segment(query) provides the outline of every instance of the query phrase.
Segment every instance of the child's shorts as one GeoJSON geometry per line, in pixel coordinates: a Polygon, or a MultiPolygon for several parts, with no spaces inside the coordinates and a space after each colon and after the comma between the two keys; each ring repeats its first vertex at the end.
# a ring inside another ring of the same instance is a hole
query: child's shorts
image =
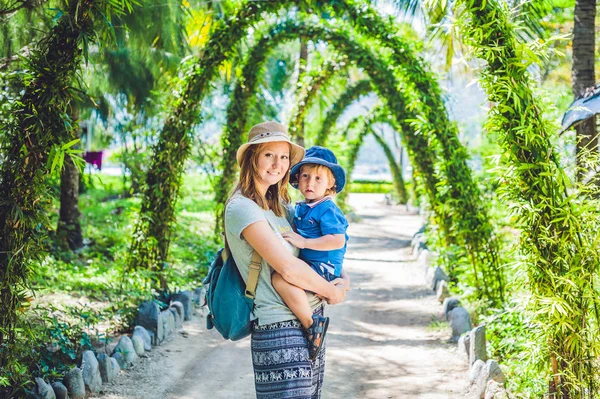
{"type": "Polygon", "coordinates": [[[311,267],[314,270],[325,279],[330,282],[341,277],[334,274],[335,270],[334,266],[323,262],[310,262],[310,261],[306,263],[308,263],[311,267]]]}

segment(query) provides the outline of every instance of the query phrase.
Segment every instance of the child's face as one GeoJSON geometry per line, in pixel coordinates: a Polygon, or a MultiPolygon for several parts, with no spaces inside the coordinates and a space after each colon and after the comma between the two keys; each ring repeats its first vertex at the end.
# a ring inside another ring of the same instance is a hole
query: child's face
{"type": "Polygon", "coordinates": [[[322,199],[325,195],[327,189],[332,187],[335,183],[329,179],[326,169],[322,168],[318,169],[313,167],[302,167],[298,177],[298,188],[308,203],[322,199]]]}

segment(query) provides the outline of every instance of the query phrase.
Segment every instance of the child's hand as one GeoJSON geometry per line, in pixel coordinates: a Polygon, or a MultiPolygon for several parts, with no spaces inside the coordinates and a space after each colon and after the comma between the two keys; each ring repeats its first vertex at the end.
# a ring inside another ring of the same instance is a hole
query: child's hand
{"type": "Polygon", "coordinates": [[[300,235],[294,232],[287,232],[282,234],[283,238],[290,243],[296,247],[300,249],[304,249],[306,246],[306,239],[300,235]]]}

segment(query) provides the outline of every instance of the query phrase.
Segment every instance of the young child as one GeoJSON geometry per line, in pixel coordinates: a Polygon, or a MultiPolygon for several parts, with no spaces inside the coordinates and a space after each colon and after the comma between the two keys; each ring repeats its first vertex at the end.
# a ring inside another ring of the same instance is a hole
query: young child
{"type": "MultiPolygon", "coordinates": [[[[331,150],[322,147],[314,146],[307,150],[304,159],[290,170],[290,183],[301,192],[306,200],[297,203],[294,216],[294,224],[298,233],[290,232],[284,233],[283,237],[289,242],[300,249],[300,258],[310,265],[317,273],[330,282],[343,276],[342,265],[346,247],[348,222],[342,212],[333,201],[333,196],[344,188],[346,177],[344,169],[338,164],[335,156],[331,150]]],[[[273,273],[272,278],[273,285],[284,301],[299,320],[306,332],[309,345],[309,352],[311,359],[316,358],[322,346],[330,318],[314,314],[309,304],[304,290],[287,282],[277,273],[273,273]]]]}

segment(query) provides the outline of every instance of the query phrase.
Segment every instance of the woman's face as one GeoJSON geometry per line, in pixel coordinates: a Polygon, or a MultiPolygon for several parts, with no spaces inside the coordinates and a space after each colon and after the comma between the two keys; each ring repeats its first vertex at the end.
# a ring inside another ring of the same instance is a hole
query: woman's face
{"type": "Polygon", "coordinates": [[[268,143],[259,151],[257,163],[258,180],[256,183],[264,189],[263,194],[267,190],[269,186],[279,183],[284,177],[290,166],[290,145],[285,142],[274,142],[272,143],[268,143]]]}

